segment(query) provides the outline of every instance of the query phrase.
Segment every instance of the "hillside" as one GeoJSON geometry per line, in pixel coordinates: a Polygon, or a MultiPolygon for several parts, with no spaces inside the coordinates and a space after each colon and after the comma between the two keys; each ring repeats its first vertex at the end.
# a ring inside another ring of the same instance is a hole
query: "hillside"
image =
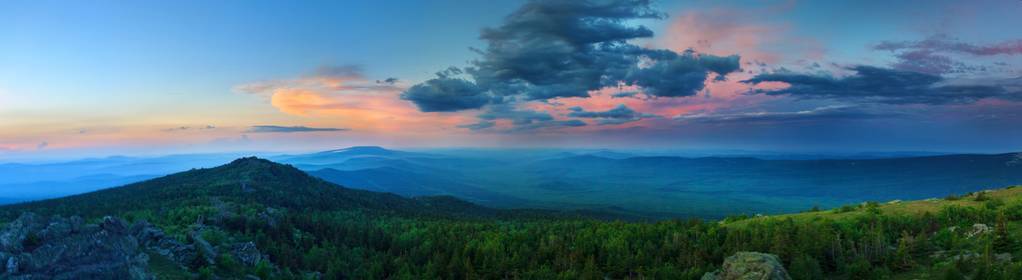
{"type": "MultiPolygon", "coordinates": [[[[349,189],[312,177],[293,167],[255,158],[243,158],[219,167],[189,171],[111,189],[63,198],[0,207],[0,257],[14,259],[15,269],[0,270],[0,277],[67,272],[68,266],[123,267],[126,278],[148,274],[163,279],[258,277],[262,279],[509,279],[697,279],[718,268],[727,257],[746,250],[773,254],[795,279],[930,279],[966,275],[974,279],[1019,279],[1022,275],[1019,244],[1022,220],[1022,187],[924,201],[869,203],[803,213],[758,217],[736,216],[708,223],[697,219],[650,222],[609,221],[545,211],[488,209],[449,196],[408,198],[392,194],[349,189]],[[86,241],[100,237],[109,239],[110,244],[134,244],[138,246],[101,246],[86,241]],[[102,252],[105,257],[75,258],[87,250],[102,252]],[[51,254],[59,248],[71,248],[63,254],[51,254]]],[[[624,210],[609,208],[608,212],[581,213],[593,217],[624,210]]]]}
{"type": "MultiPolygon", "coordinates": [[[[386,214],[436,214],[436,208],[418,201],[391,194],[345,188],[308,175],[293,167],[255,158],[242,158],[222,166],[206,169],[197,169],[141,182],[79,195],[7,206],[0,209],[0,218],[11,219],[23,211],[31,211],[45,215],[59,214],[64,215],[80,215],[91,219],[107,215],[118,215],[134,211],[156,211],[207,204],[210,198],[241,204],[256,204],[268,207],[325,211],[351,209],[386,214]]],[[[471,213],[485,208],[477,207],[457,213],[471,213]]]]}

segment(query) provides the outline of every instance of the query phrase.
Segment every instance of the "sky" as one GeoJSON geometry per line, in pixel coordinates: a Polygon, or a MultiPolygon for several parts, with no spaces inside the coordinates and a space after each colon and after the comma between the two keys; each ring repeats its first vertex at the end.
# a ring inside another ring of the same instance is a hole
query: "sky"
{"type": "Polygon", "coordinates": [[[1022,150],[1022,28],[1022,2],[1014,0],[988,1],[392,1],[13,1],[0,1],[0,157],[16,158],[244,151],[308,151],[358,145],[401,147],[552,147],[680,149],[736,149],[780,151],[900,151],[1005,152],[1022,150]]]}

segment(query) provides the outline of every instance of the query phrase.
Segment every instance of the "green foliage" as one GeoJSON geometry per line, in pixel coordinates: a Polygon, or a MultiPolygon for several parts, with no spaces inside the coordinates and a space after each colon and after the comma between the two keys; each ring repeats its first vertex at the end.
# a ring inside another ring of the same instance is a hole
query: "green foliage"
{"type": "Polygon", "coordinates": [[[857,206],[849,205],[845,205],[834,209],[834,213],[844,213],[856,211],[858,208],[857,206]]]}
{"type": "MultiPolygon", "coordinates": [[[[261,260],[256,266],[255,271],[255,275],[261,279],[271,279],[270,277],[272,273],[272,268],[269,263],[265,260],[261,260]]],[[[327,278],[330,279],[341,279],[339,278],[327,278]]]]}
{"type": "Polygon", "coordinates": [[[989,200],[989,198],[986,193],[985,191],[980,191],[975,194],[974,201],[981,202],[989,200]]]}
{"type": "Polygon", "coordinates": [[[967,279],[964,274],[960,271],[957,265],[952,265],[947,267],[944,271],[942,276],[941,279],[946,280],[965,280],[967,279]]]}
{"type": "Polygon", "coordinates": [[[1016,250],[1016,246],[1015,241],[1012,236],[1011,236],[1007,226],[1007,217],[1003,212],[998,215],[994,233],[995,234],[992,246],[995,251],[999,253],[1014,253],[1016,250]]]}
{"type": "Polygon", "coordinates": [[[824,274],[820,265],[816,259],[807,255],[802,255],[795,258],[791,263],[788,270],[793,279],[800,279],[813,280],[824,279],[824,274]]]}

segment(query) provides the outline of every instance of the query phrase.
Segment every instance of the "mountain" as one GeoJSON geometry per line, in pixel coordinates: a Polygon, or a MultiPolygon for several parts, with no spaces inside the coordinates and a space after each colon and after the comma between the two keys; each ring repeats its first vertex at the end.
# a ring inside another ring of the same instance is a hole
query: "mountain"
{"type": "Polygon", "coordinates": [[[349,161],[368,160],[372,161],[381,160],[398,159],[410,157],[427,157],[431,155],[417,153],[391,150],[375,146],[357,146],[341,149],[331,150],[308,154],[294,155],[286,155],[271,157],[274,161],[285,162],[298,165],[328,165],[342,163],[349,161]]]}
{"type": "Polygon", "coordinates": [[[524,207],[558,209],[586,209],[614,207],[651,216],[670,217],[701,217],[717,219],[733,214],[778,213],[797,211],[815,206],[830,207],[867,200],[922,199],[1022,183],[1022,165],[1009,164],[1016,154],[981,154],[926,156],[901,158],[780,160],[742,157],[616,156],[598,152],[536,152],[530,157],[524,152],[513,155],[491,152],[461,151],[457,153],[438,153],[428,157],[390,157],[367,164],[363,161],[338,163],[327,166],[296,165],[313,175],[354,188],[392,192],[406,196],[429,194],[450,195],[491,207],[524,207]]]}
{"type": "Polygon", "coordinates": [[[393,167],[380,167],[354,170],[339,170],[328,168],[309,172],[310,175],[338,185],[351,186],[358,186],[358,188],[372,191],[393,193],[411,197],[424,196],[435,196],[442,195],[455,196],[468,201],[486,204],[490,206],[513,206],[523,202],[513,197],[506,196],[461,182],[457,176],[446,176],[437,173],[429,174],[408,170],[403,170],[393,167]]]}
{"type": "MultiPolygon", "coordinates": [[[[242,158],[222,166],[205,169],[197,169],[118,187],[56,199],[38,201],[5,206],[0,211],[0,217],[10,219],[25,211],[29,211],[44,215],[60,214],[65,215],[73,214],[88,217],[100,217],[104,215],[120,215],[134,211],[156,211],[164,209],[208,204],[209,198],[242,204],[253,204],[269,207],[299,210],[308,209],[327,211],[342,209],[356,209],[386,213],[417,214],[434,214],[442,211],[430,204],[392,194],[345,188],[311,176],[291,166],[278,164],[260,158],[242,158]]],[[[463,213],[489,212],[489,210],[473,205],[463,213]]]]}

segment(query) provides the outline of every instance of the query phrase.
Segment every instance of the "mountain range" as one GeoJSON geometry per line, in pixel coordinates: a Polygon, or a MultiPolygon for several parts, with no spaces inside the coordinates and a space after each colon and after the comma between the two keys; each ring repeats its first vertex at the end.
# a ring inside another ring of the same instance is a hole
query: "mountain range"
{"type": "MultiPolygon", "coordinates": [[[[1022,183],[1022,165],[1011,164],[1018,154],[974,154],[885,157],[792,159],[736,156],[689,157],[606,150],[506,150],[466,149],[403,151],[374,147],[353,147],[307,154],[267,155],[268,159],[289,164],[323,180],[357,189],[391,193],[407,197],[447,195],[489,207],[570,210],[616,209],[627,213],[652,218],[691,217],[721,218],[731,214],[784,213],[819,207],[831,207],[867,200],[922,199],[1022,183]]],[[[186,155],[151,158],[116,157],[44,164],[0,164],[0,190],[5,190],[0,203],[61,196],[121,185],[196,167],[208,167],[227,162],[235,155],[186,155]]]]}

